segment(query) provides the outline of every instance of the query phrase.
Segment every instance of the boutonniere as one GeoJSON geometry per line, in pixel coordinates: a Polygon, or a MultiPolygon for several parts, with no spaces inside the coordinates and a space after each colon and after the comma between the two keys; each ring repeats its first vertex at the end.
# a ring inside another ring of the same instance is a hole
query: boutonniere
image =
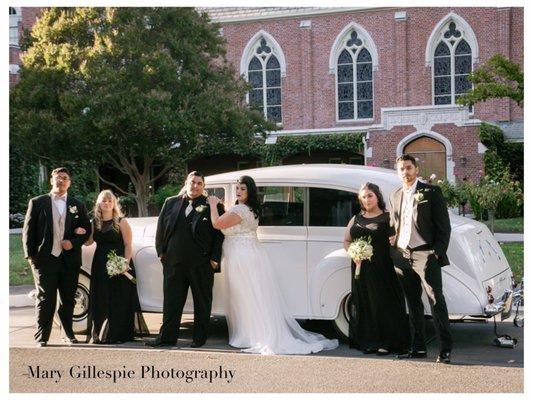
{"type": "Polygon", "coordinates": [[[69,208],[69,212],[72,214],[77,214],[78,211],[77,206],[73,205],[75,206],[70,206],[69,208]]]}
{"type": "Polygon", "coordinates": [[[418,202],[416,203],[420,204],[428,201],[426,200],[425,199],[424,194],[419,191],[417,191],[414,195],[414,199],[418,202]]]}
{"type": "Polygon", "coordinates": [[[208,208],[208,206],[206,205],[200,205],[195,208],[195,209],[197,213],[200,213],[204,211],[204,210],[208,208]]]}

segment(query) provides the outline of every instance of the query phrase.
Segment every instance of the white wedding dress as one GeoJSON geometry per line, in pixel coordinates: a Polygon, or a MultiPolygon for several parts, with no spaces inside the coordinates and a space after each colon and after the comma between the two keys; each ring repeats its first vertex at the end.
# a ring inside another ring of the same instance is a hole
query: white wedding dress
{"type": "Polygon", "coordinates": [[[222,265],[227,281],[227,319],[229,334],[229,344],[250,353],[267,354],[307,354],[337,348],[338,340],[330,340],[319,334],[304,330],[291,315],[277,281],[267,254],[257,238],[258,221],[251,210],[245,204],[237,204],[228,211],[239,215],[243,222],[221,231],[226,235],[223,244],[222,265]]]}

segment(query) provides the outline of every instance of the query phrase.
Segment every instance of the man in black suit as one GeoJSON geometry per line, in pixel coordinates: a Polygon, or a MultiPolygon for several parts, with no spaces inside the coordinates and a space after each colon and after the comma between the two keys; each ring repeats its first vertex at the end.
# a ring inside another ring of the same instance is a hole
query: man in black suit
{"type": "Polygon", "coordinates": [[[22,237],[24,254],[31,267],[37,292],[36,308],[37,320],[37,330],[34,336],[39,347],[46,346],[51,332],[56,303],[57,292],[59,292],[60,305],[58,311],[62,327],[62,340],[68,344],[77,343],[72,327],[72,320],[75,301],[75,295],[81,263],[81,247],[91,234],[91,225],[84,203],[66,194],[71,184],[71,175],[66,168],[57,168],[52,171],[51,181],[52,189],[50,193],[33,198],[29,202],[24,224],[22,237]]]}
{"type": "MultiPolygon", "coordinates": [[[[185,194],[167,198],[159,215],[156,233],[156,251],[163,265],[163,322],[158,337],[153,341],[145,343],[149,346],[155,347],[176,345],[178,337],[182,314],[190,286],[194,304],[193,342],[190,346],[195,348],[203,346],[207,340],[212,301],[212,291],[215,272],[219,272],[223,238],[223,234],[212,226],[209,208],[203,193],[205,185],[203,174],[195,170],[187,176],[185,194]]],[[[221,204],[219,212],[224,213],[223,207],[221,204]]]]}
{"type": "Polygon", "coordinates": [[[408,303],[410,319],[414,329],[413,341],[411,351],[405,356],[411,358],[427,358],[424,329],[424,307],[421,297],[423,289],[429,300],[437,337],[439,341],[440,350],[437,362],[449,363],[452,346],[452,340],[446,303],[442,289],[442,276],[441,267],[448,265],[449,261],[446,253],[450,239],[451,227],[446,202],[439,187],[423,183],[417,179],[419,171],[415,157],[405,154],[396,159],[396,168],[403,185],[390,195],[390,212],[391,224],[396,234],[390,238],[392,257],[408,303]]]}

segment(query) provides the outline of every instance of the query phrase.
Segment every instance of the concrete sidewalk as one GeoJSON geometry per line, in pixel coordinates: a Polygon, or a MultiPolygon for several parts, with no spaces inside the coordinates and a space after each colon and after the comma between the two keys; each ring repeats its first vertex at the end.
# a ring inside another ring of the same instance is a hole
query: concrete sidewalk
{"type": "Polygon", "coordinates": [[[17,286],[9,286],[9,308],[16,307],[26,307],[34,305],[34,299],[29,296],[30,292],[36,287],[33,285],[21,285],[17,286]]]}

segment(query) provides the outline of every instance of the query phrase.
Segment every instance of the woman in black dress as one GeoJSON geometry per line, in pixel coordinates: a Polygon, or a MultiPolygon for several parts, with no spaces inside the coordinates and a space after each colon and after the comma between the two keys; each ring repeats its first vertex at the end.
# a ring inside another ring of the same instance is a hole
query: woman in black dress
{"type": "MultiPolygon", "coordinates": [[[[90,289],[90,300],[88,333],[90,337],[90,343],[101,344],[121,343],[133,340],[135,331],[141,335],[148,334],[148,329],[141,314],[136,285],[124,275],[110,277],[107,272],[106,264],[108,260],[108,254],[112,251],[130,261],[132,254],[132,231],[127,221],[123,216],[119,208],[115,195],[109,190],[104,190],[99,195],[95,204],[92,235],[85,245],[96,243],[96,248],[92,263],[90,289]]],[[[130,262],[130,275],[135,276],[132,263],[130,262]]]]}
{"type": "Polygon", "coordinates": [[[375,353],[379,355],[386,355],[390,352],[403,353],[409,348],[410,340],[410,331],[403,293],[395,272],[392,260],[389,253],[389,238],[390,233],[389,213],[385,211],[385,204],[379,187],[371,183],[365,183],[360,189],[358,196],[362,211],[351,219],[346,229],[343,248],[348,249],[351,242],[358,238],[365,237],[370,237],[373,248],[373,255],[371,259],[362,261],[359,278],[355,279],[355,264],[353,260],[351,269],[352,291],[350,308],[349,344],[351,348],[355,348],[366,354],[375,353]]]}

